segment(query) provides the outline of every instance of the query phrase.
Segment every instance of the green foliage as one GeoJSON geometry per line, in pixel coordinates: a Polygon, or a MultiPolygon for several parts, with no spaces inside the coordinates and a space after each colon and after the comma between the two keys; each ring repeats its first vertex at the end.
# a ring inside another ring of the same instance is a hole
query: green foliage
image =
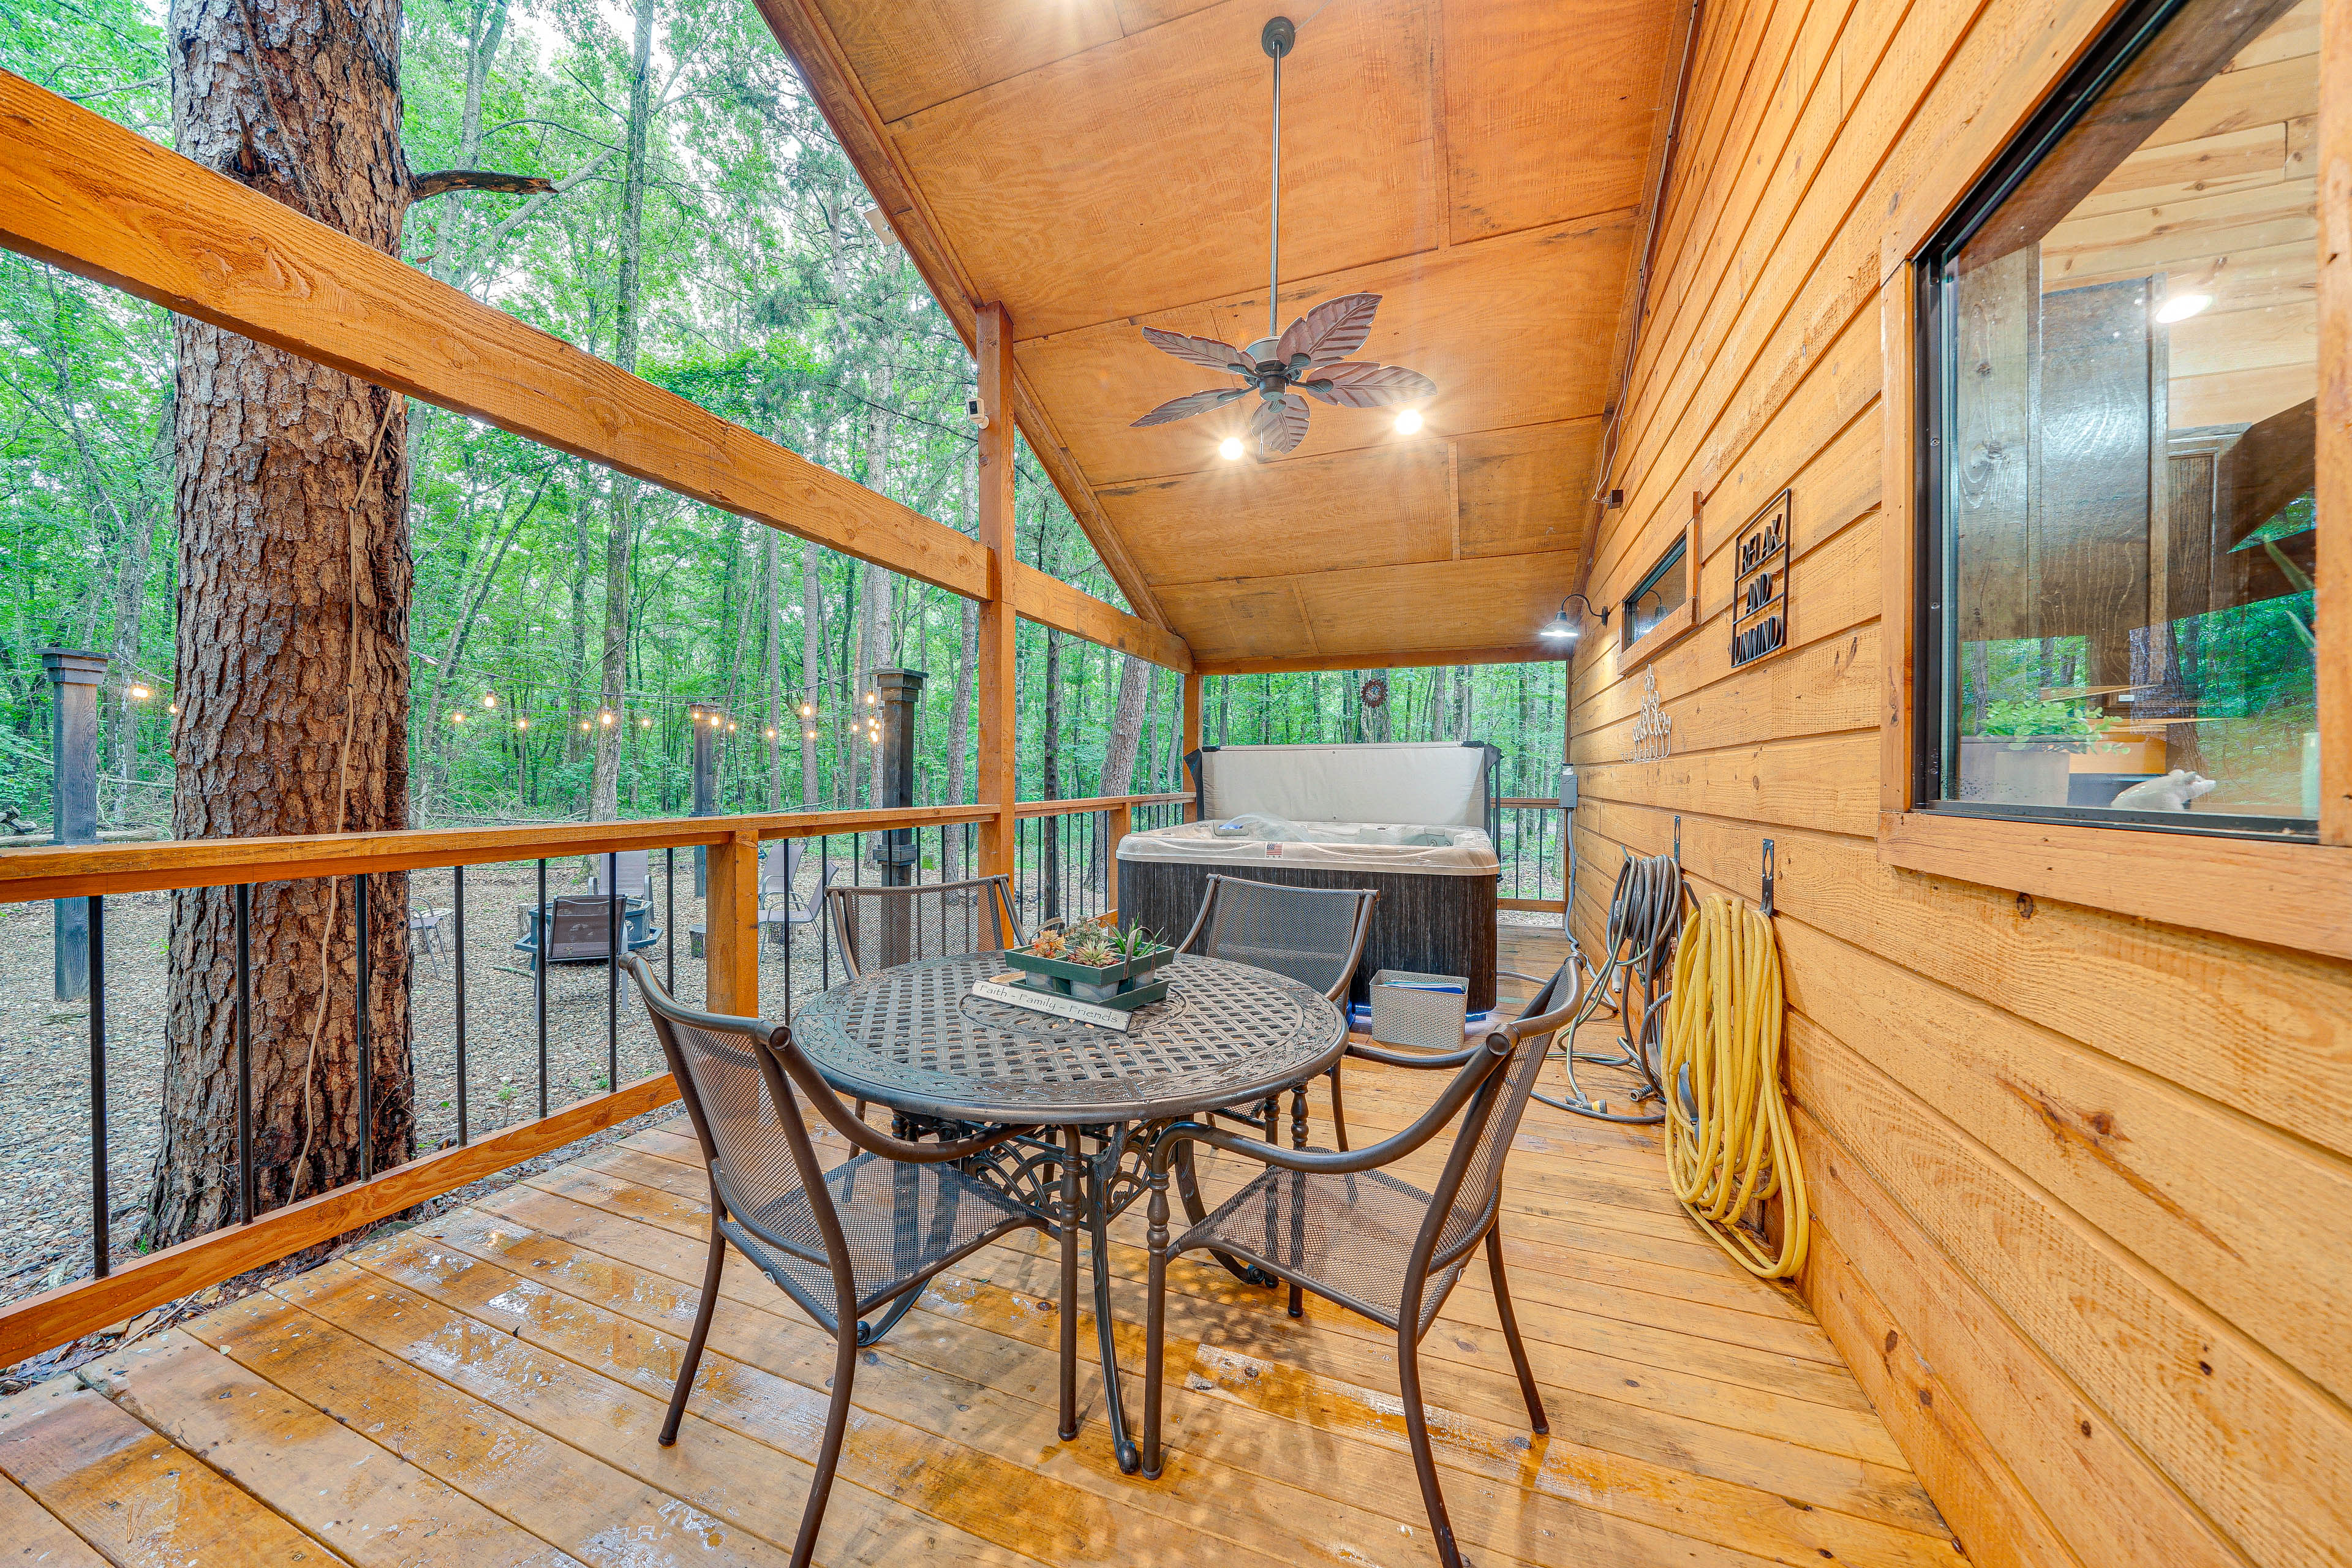
{"type": "MultiPolygon", "coordinates": [[[[753,5],[661,0],[656,15],[642,282],[640,374],[682,396],[967,532],[974,528],[970,357],[901,250],[868,224],[866,194],[753,5]]],[[[168,804],[176,565],[171,442],[173,348],[166,312],[7,254],[0,281],[0,804],[47,817],[47,706],[37,649],[56,643],[131,652],[131,670],[112,691],[102,809],[111,820],[162,820],[168,804]],[[135,679],[155,691],[143,704],[122,690],[135,679]]],[[[971,794],[971,728],[950,721],[962,657],[961,602],[704,506],[638,486],[633,527],[620,805],[624,816],[682,811],[690,798],[690,702],[724,708],[722,807],[856,804],[872,787],[856,698],[858,618],[878,586],[889,589],[880,662],[930,671],[919,721],[918,798],[971,794]]],[[[413,819],[420,823],[584,815],[599,710],[605,545],[616,479],[604,470],[436,407],[411,405],[413,819]]],[[[538,199],[454,193],[411,208],[401,252],[413,266],[591,353],[613,353],[633,8],[551,0],[406,0],[402,37],[404,150],[414,170],[474,166],[551,177],[560,193],[538,199]],[[468,63],[486,58],[476,111],[467,112],[468,63]]],[[[124,0],[0,0],[0,65],[164,142],[171,134],[162,10],[124,0]]],[[[1130,781],[1101,777],[1122,667],[1118,655],[1058,637],[1058,792],[1069,796],[1178,785],[1179,682],[1154,671],[1139,758],[1130,781]]],[[[1366,672],[1212,680],[1211,741],[1357,740],[1369,731],[1356,690],[1366,672]]],[[[1565,718],[1558,667],[1499,667],[1469,675],[1473,731],[1513,754],[1507,790],[1547,793],[1565,718]]],[[[1024,448],[1016,524],[1024,558],[1118,605],[1124,599],[1024,448]]],[[[1461,738],[1463,682],[1450,672],[1391,673],[1395,738],[1461,738]]],[[[1022,793],[1043,794],[1045,630],[1024,623],[1019,632],[1022,793]]]]}

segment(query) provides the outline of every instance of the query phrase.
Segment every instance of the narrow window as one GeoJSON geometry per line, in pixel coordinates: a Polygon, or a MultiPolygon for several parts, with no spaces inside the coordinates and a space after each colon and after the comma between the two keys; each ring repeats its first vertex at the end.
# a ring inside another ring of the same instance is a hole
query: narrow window
{"type": "Polygon", "coordinates": [[[1623,646],[1630,647],[1662,624],[1689,599],[1686,537],[1678,537],[1624,601],[1622,620],[1623,646]]]}
{"type": "Polygon", "coordinates": [[[2315,837],[2319,789],[2315,604],[2315,187],[2313,153],[2321,0],[2165,0],[2127,9],[1921,257],[1921,625],[1916,796],[1925,809],[2270,837],[2315,837]]]}

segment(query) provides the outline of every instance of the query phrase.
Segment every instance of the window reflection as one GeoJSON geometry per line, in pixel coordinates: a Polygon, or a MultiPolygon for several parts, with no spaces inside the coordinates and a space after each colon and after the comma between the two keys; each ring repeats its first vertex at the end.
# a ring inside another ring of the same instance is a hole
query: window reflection
{"type": "Polygon", "coordinates": [[[2309,820],[2318,814],[2314,451],[2316,375],[2314,136],[2320,0],[2261,7],[2191,2],[2137,55],[1941,267],[1935,342],[1941,421],[1943,798],[1983,806],[2309,820]]]}

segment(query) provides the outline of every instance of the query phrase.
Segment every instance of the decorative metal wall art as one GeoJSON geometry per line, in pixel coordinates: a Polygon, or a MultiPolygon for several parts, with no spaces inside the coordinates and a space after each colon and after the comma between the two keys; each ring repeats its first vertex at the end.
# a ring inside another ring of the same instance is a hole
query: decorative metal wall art
{"type": "Polygon", "coordinates": [[[1783,651],[1788,645],[1788,603],[1791,546],[1790,524],[1791,492],[1784,489],[1735,535],[1730,663],[1735,669],[1783,651]]]}
{"type": "Polygon", "coordinates": [[[1634,730],[1632,760],[1641,762],[1663,760],[1671,751],[1671,716],[1663,711],[1657,689],[1654,670],[1653,667],[1643,669],[1644,693],[1634,730]]]}

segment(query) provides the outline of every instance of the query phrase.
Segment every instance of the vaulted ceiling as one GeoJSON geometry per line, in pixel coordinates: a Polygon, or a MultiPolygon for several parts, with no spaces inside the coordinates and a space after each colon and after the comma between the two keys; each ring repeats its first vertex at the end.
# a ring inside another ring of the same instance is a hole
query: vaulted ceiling
{"type": "Polygon", "coordinates": [[[975,305],[1001,301],[1012,316],[1020,424],[1139,614],[1176,629],[1202,665],[1408,661],[1410,655],[1522,647],[1576,578],[1623,312],[1683,5],[1661,0],[759,0],[919,268],[969,337],[975,305]],[[1286,458],[1225,461],[1215,451],[1247,406],[1140,431],[1129,426],[1145,409],[1217,380],[1145,344],[1147,323],[1243,344],[1265,331],[1270,66],[1257,41],[1265,19],[1286,13],[1301,25],[1285,71],[1281,321],[1336,294],[1370,290],[1384,300],[1361,357],[1420,369],[1438,384],[1418,436],[1398,435],[1391,412],[1314,405],[1307,439],[1286,458]]]}

